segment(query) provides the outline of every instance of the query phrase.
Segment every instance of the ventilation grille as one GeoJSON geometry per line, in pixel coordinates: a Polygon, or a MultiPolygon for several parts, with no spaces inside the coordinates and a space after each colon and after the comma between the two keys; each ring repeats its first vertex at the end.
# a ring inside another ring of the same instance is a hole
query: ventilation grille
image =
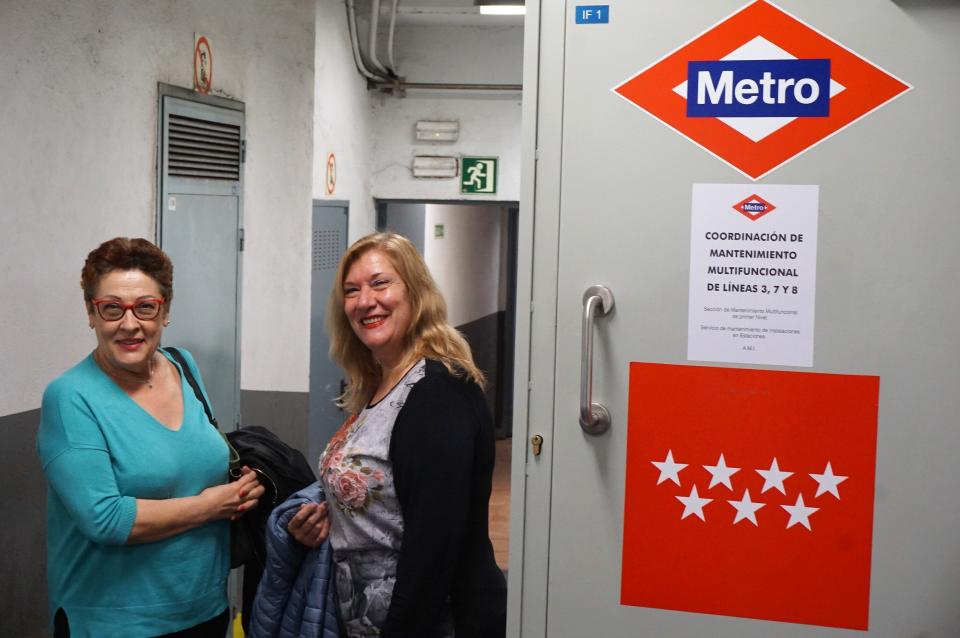
{"type": "Polygon", "coordinates": [[[337,268],[339,262],[342,243],[340,230],[315,230],[313,234],[312,263],[313,271],[328,270],[337,268]]]}
{"type": "Polygon", "coordinates": [[[241,157],[241,141],[240,126],[204,120],[169,113],[168,172],[169,176],[235,181],[239,181],[241,157]]]}

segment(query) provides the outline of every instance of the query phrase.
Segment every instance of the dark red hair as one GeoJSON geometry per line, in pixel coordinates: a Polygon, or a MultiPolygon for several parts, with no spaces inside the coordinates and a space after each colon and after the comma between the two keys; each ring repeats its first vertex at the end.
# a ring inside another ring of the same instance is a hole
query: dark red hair
{"type": "Polygon", "coordinates": [[[98,285],[103,276],[115,270],[139,270],[156,281],[160,288],[165,307],[169,310],[173,295],[173,264],[167,255],[158,247],[146,239],[118,237],[103,243],[88,254],[82,271],[81,282],[85,300],[88,304],[93,298],[98,285]]]}

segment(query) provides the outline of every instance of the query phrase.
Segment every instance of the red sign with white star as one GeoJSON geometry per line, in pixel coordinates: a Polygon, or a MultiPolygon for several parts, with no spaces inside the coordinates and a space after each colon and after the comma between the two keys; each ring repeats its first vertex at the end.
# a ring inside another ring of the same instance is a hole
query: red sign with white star
{"type": "Polygon", "coordinates": [[[879,377],[640,363],[631,363],[621,604],[628,605],[864,630],[868,624],[879,377]]]}
{"type": "Polygon", "coordinates": [[[617,94],[754,180],[758,179],[910,89],[912,87],[767,1],[757,0],[613,89],[617,94]]]}

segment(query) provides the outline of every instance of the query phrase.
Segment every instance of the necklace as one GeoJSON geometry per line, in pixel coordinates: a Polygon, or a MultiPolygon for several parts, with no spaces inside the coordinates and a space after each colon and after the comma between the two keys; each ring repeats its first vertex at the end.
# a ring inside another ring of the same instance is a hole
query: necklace
{"type": "Polygon", "coordinates": [[[154,385],[154,378],[155,366],[154,368],[155,355],[152,355],[148,361],[148,373],[146,378],[121,368],[126,375],[126,377],[120,375],[103,362],[98,350],[94,350],[94,359],[98,366],[112,378],[117,383],[122,386],[124,382],[134,382],[141,385],[145,385],[149,389],[153,389],[154,385]]]}
{"type": "Polygon", "coordinates": [[[393,367],[388,375],[384,373],[381,365],[381,372],[382,376],[377,390],[374,395],[378,400],[370,402],[374,404],[378,403],[391,393],[412,368],[416,365],[418,359],[411,363],[403,362],[393,367]]]}

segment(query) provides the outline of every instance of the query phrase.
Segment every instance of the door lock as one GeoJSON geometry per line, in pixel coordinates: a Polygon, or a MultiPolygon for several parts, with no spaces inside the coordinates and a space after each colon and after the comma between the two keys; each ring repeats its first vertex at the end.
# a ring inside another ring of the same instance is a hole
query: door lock
{"type": "Polygon", "coordinates": [[[538,434],[531,437],[530,441],[532,448],[532,452],[534,456],[539,456],[541,453],[541,451],[544,440],[542,436],[538,434]]]}

